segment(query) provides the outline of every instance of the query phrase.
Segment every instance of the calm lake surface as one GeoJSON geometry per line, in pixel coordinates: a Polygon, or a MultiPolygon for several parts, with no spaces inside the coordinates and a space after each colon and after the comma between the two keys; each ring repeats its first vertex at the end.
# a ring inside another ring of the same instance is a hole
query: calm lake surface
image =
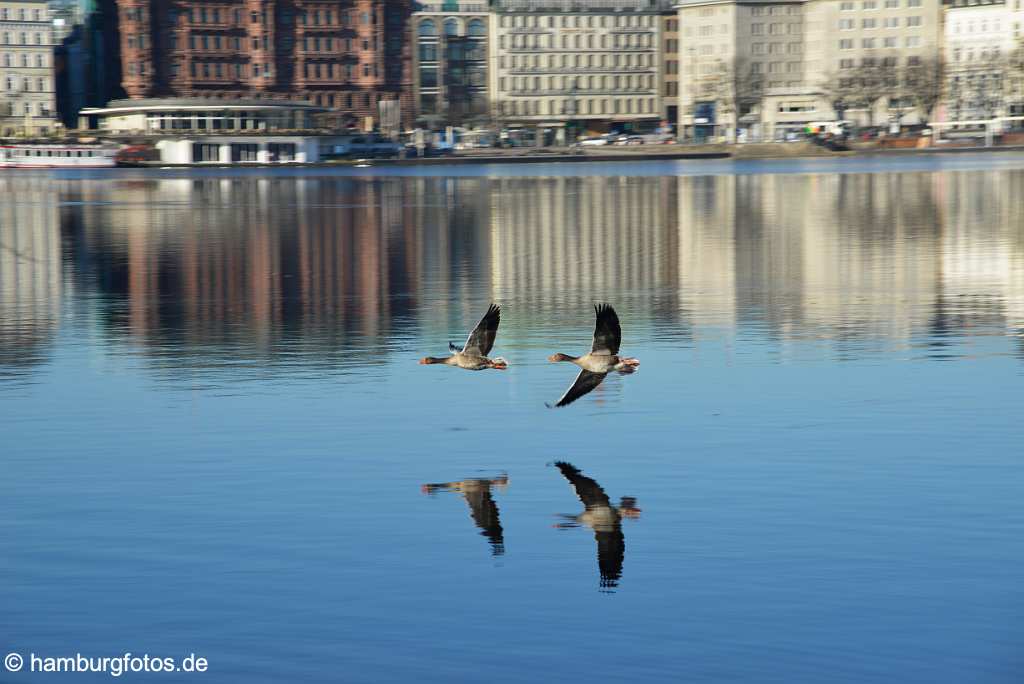
{"type": "MultiPolygon", "coordinates": [[[[152,681],[303,682],[1020,682],[1024,677],[1024,420],[1024,157],[992,154],[805,162],[694,162],[230,171],[3,172],[0,187],[0,651],[46,656],[201,655],[211,663],[207,675],[124,675],[152,681]],[[623,353],[642,359],[639,373],[613,377],[569,407],[549,410],[577,374],[546,356],[589,350],[595,301],[613,302],[623,325],[623,353]],[[475,372],[416,363],[462,341],[492,300],[503,307],[494,353],[509,359],[509,370],[475,372]],[[556,462],[568,462],[599,484],[612,502],[636,498],[612,533],[573,523],[583,507],[556,462]]],[[[3,681],[37,681],[47,675],[5,674],[3,681]]]]}

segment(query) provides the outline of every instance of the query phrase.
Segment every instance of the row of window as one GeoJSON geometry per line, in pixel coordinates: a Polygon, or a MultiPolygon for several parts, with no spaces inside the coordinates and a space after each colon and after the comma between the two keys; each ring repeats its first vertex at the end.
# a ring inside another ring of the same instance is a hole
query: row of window
{"type": "MultiPolygon", "coordinates": [[[[860,3],[860,9],[868,11],[876,10],[880,8],[879,0],[863,0],[860,3]]],[[[848,0],[840,3],[840,11],[854,11],[858,8],[856,2],[848,0]]],[[[893,9],[901,7],[901,0],[882,0],[882,4],[885,9],[893,9]]],[[[910,8],[922,7],[922,0],[905,0],[905,7],[910,8]]]]}
{"type": "Polygon", "coordinates": [[[34,64],[35,68],[45,68],[47,65],[46,53],[20,53],[20,59],[17,59],[15,54],[7,53],[3,53],[2,63],[4,67],[13,67],[17,66],[26,67],[30,67],[34,64]]]}
{"type": "Polygon", "coordinates": [[[597,55],[591,54],[585,55],[577,54],[573,55],[563,54],[559,55],[547,55],[546,61],[541,55],[505,56],[499,56],[499,68],[519,69],[564,68],[650,67],[654,67],[654,54],[597,55]]]}
{"type": "Polygon", "coordinates": [[[49,80],[45,78],[32,79],[27,77],[21,78],[14,76],[5,76],[2,81],[6,92],[49,92],[49,80]]]}
{"type": "MultiPolygon", "coordinates": [[[[417,31],[419,36],[423,37],[438,36],[437,27],[433,19],[426,19],[418,23],[417,31]]],[[[471,36],[485,36],[487,32],[486,27],[483,21],[479,19],[471,19],[467,25],[467,33],[471,36]]],[[[448,18],[443,21],[443,31],[446,36],[456,36],[461,35],[460,26],[460,22],[453,18],[448,18]]]]}
{"type": "Polygon", "coordinates": [[[5,7],[0,9],[0,21],[42,21],[46,20],[41,9],[33,9],[30,15],[27,9],[23,8],[18,9],[16,16],[14,10],[5,7]]]}
{"type": "Polygon", "coordinates": [[[787,54],[801,54],[803,48],[802,43],[798,42],[782,43],[759,43],[751,43],[751,51],[753,55],[770,54],[783,54],[784,51],[787,54]]]}
{"type": "Polygon", "coordinates": [[[499,25],[503,28],[554,28],[558,27],[565,28],[651,28],[655,26],[656,17],[650,14],[642,15],[631,14],[614,16],[602,15],[564,15],[557,17],[552,15],[544,16],[517,14],[519,15],[502,15],[499,20],[499,25]]]}
{"type": "MultiPolygon", "coordinates": [[[[863,38],[860,45],[864,49],[873,49],[878,47],[891,48],[895,48],[899,47],[899,39],[896,37],[886,37],[880,41],[875,38],[863,38]]],[[[904,47],[909,48],[917,48],[922,45],[921,36],[909,36],[904,39],[904,47]]],[[[839,50],[850,50],[855,48],[855,41],[852,39],[840,39],[839,44],[839,50]]]]}
{"type": "Polygon", "coordinates": [[[789,5],[784,7],[779,5],[768,7],[750,7],[750,14],[753,16],[760,16],[764,15],[777,16],[785,14],[790,15],[799,15],[801,8],[797,5],[789,5]]]}
{"type": "MultiPolygon", "coordinates": [[[[766,73],[773,74],[787,73],[792,74],[800,73],[802,69],[802,62],[768,62],[766,73]]],[[[765,73],[764,67],[766,63],[758,62],[753,62],[750,66],[750,73],[757,75],[765,73]]]]}
{"type": "MultiPolygon", "coordinates": [[[[553,49],[557,47],[564,49],[593,49],[597,48],[606,49],[610,48],[621,49],[638,49],[651,48],[653,43],[653,34],[648,33],[640,34],[602,34],[598,37],[594,34],[578,34],[562,34],[557,42],[555,34],[511,34],[508,42],[511,49],[537,49],[544,48],[553,49]]],[[[502,34],[499,38],[499,49],[506,49],[506,36],[502,34]]]]}
{"type": "MultiPolygon", "coordinates": [[[[486,86],[486,71],[481,67],[472,67],[468,68],[456,67],[450,67],[445,72],[445,81],[447,86],[471,86],[482,87],[486,86]]],[[[436,66],[420,68],[420,88],[436,88],[439,84],[439,72],[436,66]]]]}
{"type": "MultiPolygon", "coordinates": [[[[974,33],[976,25],[974,20],[968,21],[957,21],[953,23],[954,31],[955,34],[966,33],[974,33]],[[961,30],[966,27],[965,31],[961,30]]],[[[991,30],[996,33],[1001,32],[1001,22],[997,19],[990,25],[988,20],[980,20],[978,27],[978,32],[983,33],[988,33],[991,25],[991,30]]]]}
{"type": "Polygon", "coordinates": [[[50,33],[46,33],[36,32],[32,34],[25,32],[21,32],[17,34],[12,34],[8,32],[3,32],[0,36],[2,44],[9,45],[16,45],[14,44],[27,45],[32,44],[39,45],[43,45],[45,35],[46,44],[50,44],[50,33]],[[18,39],[15,43],[13,39],[18,39]],[[32,41],[30,44],[30,37],[32,41]]]}
{"type": "MultiPolygon", "coordinates": [[[[996,61],[1000,59],[1001,55],[1001,49],[997,46],[990,51],[986,49],[981,50],[978,57],[979,61],[996,61]]],[[[967,50],[966,53],[961,49],[956,49],[953,54],[955,62],[965,61],[969,62],[974,61],[975,54],[973,49],[967,50]]]]}
{"type": "Polygon", "coordinates": [[[499,91],[506,91],[506,84],[510,92],[528,92],[542,90],[566,90],[573,89],[583,91],[620,89],[633,90],[654,88],[654,77],[649,75],[628,75],[622,76],[616,75],[594,76],[588,75],[572,77],[561,76],[541,77],[519,77],[499,78],[499,91]]]}
{"type": "Polygon", "coordinates": [[[656,112],[654,98],[612,98],[608,99],[576,98],[557,100],[553,99],[509,100],[500,103],[499,108],[504,115],[509,116],[607,115],[614,114],[652,114],[656,112]]]}
{"type": "MultiPolygon", "coordinates": [[[[882,22],[881,25],[888,29],[899,28],[901,25],[901,17],[885,17],[882,22]]],[[[875,29],[880,26],[877,18],[862,18],[861,23],[861,29],[875,29]]],[[[912,28],[922,26],[922,16],[910,16],[905,18],[905,27],[912,28]]],[[[856,19],[839,19],[839,30],[854,30],[856,27],[856,19]]]]}
{"type": "MultiPolygon", "coordinates": [[[[473,41],[467,44],[453,43],[446,45],[444,53],[445,59],[452,61],[482,61],[487,59],[486,51],[481,41],[473,41]]],[[[438,43],[420,43],[419,48],[419,62],[437,62],[440,53],[438,43]]]]}
{"type": "MultiPolygon", "coordinates": [[[[302,45],[302,49],[307,52],[320,52],[335,53],[343,50],[347,53],[352,52],[353,46],[353,38],[347,38],[343,39],[327,37],[307,37],[303,38],[302,45]]],[[[376,49],[376,37],[369,38],[362,38],[360,46],[363,51],[376,49]]]]}
{"type": "Polygon", "coordinates": [[[97,151],[91,150],[74,150],[30,149],[24,150],[14,149],[11,157],[44,157],[51,158],[55,157],[62,158],[88,158],[102,156],[97,151]]]}
{"type": "Polygon", "coordinates": [[[765,35],[767,26],[767,35],[801,34],[803,30],[802,24],[798,23],[781,23],[777,22],[768,24],[760,23],[753,23],[750,25],[751,31],[751,35],[765,35]]]}
{"type": "Polygon", "coordinates": [[[32,103],[24,102],[19,106],[12,102],[0,103],[0,110],[5,116],[26,115],[32,115],[34,111],[39,117],[49,117],[51,113],[49,106],[43,102],[32,103]]]}
{"type": "MultiPolygon", "coordinates": [[[[306,79],[317,80],[351,80],[356,73],[357,66],[352,64],[303,63],[303,75],[306,79]]],[[[377,63],[362,63],[361,68],[362,77],[377,76],[377,63]]]]}
{"type": "MultiPolygon", "coordinates": [[[[898,66],[900,61],[898,57],[890,55],[878,59],[874,57],[865,57],[861,59],[861,66],[870,68],[877,67],[894,68],[898,66]]],[[[856,63],[854,59],[849,58],[839,59],[839,68],[842,70],[856,68],[856,63]]],[[[919,66],[921,63],[919,56],[909,56],[906,62],[908,66],[919,66]]]]}
{"type": "MultiPolygon", "coordinates": [[[[316,9],[311,11],[301,11],[294,13],[289,10],[281,11],[280,18],[283,24],[290,25],[293,21],[294,16],[298,15],[298,23],[303,26],[348,27],[354,24],[357,18],[361,25],[369,25],[376,22],[376,17],[368,12],[357,13],[353,10],[335,11],[331,9],[316,9]]],[[[243,11],[237,8],[230,11],[217,7],[198,7],[174,14],[187,17],[187,21],[192,24],[208,24],[223,25],[229,23],[235,26],[245,25],[243,11]]],[[[145,10],[137,8],[127,8],[124,14],[127,19],[135,19],[140,21],[145,19],[145,10]]],[[[251,11],[249,15],[249,23],[254,24],[266,23],[265,17],[261,12],[251,11]]]]}

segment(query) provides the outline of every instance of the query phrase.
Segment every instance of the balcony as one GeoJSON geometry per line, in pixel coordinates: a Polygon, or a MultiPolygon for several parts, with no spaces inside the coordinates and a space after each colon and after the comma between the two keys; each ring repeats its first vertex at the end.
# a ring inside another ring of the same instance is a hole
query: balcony
{"type": "Polygon", "coordinates": [[[544,96],[552,96],[578,98],[586,98],[598,96],[649,96],[653,97],[658,95],[657,89],[639,88],[604,88],[582,89],[561,88],[549,89],[540,88],[535,90],[506,90],[501,93],[503,97],[519,97],[528,98],[544,96]]]}
{"type": "Polygon", "coordinates": [[[504,51],[517,54],[556,53],[585,54],[614,53],[634,52],[647,53],[656,52],[658,48],[654,45],[641,47],[636,46],[630,47],[578,48],[568,47],[564,48],[558,47],[511,47],[504,51]]]}
{"type": "Polygon", "coordinates": [[[522,67],[499,69],[501,73],[512,75],[547,75],[570,74],[580,74],[584,75],[593,74],[599,75],[620,73],[639,74],[653,74],[657,71],[654,66],[619,66],[597,67],[584,67],[522,67]]]}

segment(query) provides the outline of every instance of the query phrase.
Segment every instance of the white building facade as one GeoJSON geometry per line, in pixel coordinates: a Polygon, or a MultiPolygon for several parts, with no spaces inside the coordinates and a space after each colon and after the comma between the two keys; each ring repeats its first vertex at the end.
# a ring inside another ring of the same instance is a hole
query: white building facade
{"type": "Polygon", "coordinates": [[[890,79],[939,56],[941,37],[941,6],[939,0],[682,0],[677,3],[682,43],[680,73],[680,128],[684,137],[697,139],[782,140],[820,122],[846,118],[863,125],[884,125],[896,114],[902,123],[918,123],[928,117],[895,89],[892,95],[872,96],[869,107],[852,98],[849,106],[843,107],[839,93],[854,92],[858,78],[890,79]]]}
{"type": "Polygon", "coordinates": [[[53,61],[55,45],[51,13],[45,0],[0,0],[0,136],[37,135],[51,132],[56,124],[55,83],[53,61]]]}
{"type": "Polygon", "coordinates": [[[492,4],[490,88],[494,118],[505,125],[540,129],[548,132],[545,142],[564,143],[579,135],[612,130],[654,130],[662,118],[662,78],[661,17],[657,0],[497,0],[492,4]]]}
{"type": "Polygon", "coordinates": [[[1014,64],[1015,53],[1021,46],[1024,15],[1020,0],[952,0],[945,7],[945,37],[944,54],[947,66],[947,83],[945,103],[945,118],[950,121],[988,119],[999,116],[1024,116],[1024,109],[1021,105],[1024,94],[1020,92],[1022,74],[1015,73],[1014,64]]]}

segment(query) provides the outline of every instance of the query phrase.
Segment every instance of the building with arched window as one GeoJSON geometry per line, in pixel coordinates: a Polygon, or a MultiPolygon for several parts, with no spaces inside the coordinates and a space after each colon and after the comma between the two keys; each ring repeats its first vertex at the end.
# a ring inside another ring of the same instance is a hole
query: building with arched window
{"type": "Polygon", "coordinates": [[[446,125],[484,125],[489,118],[487,91],[489,17],[487,3],[482,1],[447,0],[443,2],[420,3],[412,19],[414,41],[413,68],[414,97],[417,123],[436,129],[446,125]]]}

